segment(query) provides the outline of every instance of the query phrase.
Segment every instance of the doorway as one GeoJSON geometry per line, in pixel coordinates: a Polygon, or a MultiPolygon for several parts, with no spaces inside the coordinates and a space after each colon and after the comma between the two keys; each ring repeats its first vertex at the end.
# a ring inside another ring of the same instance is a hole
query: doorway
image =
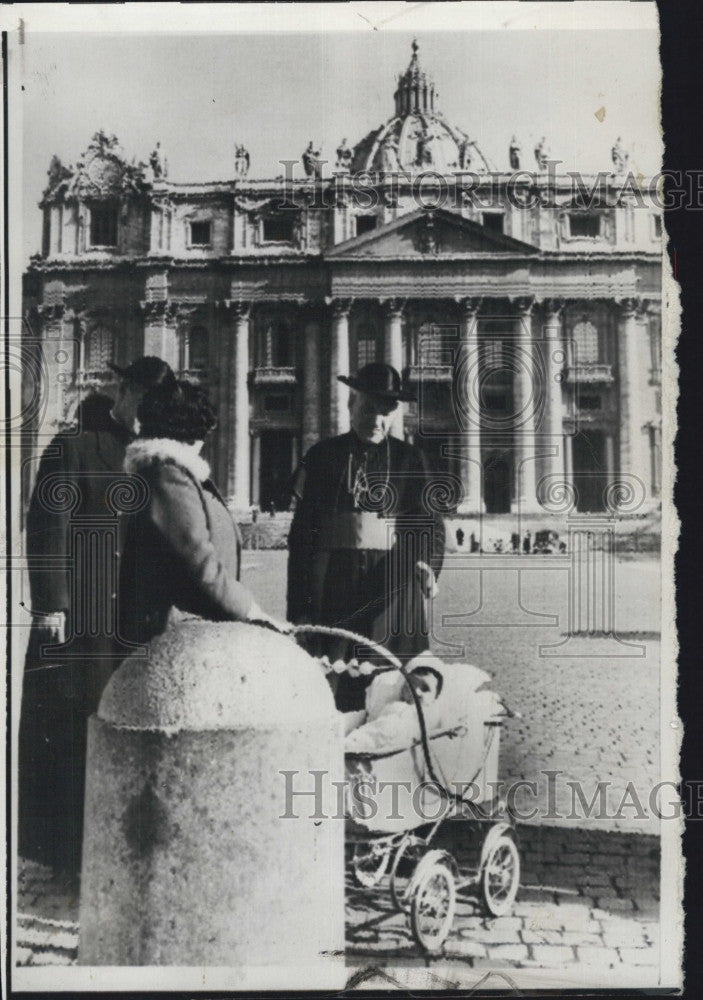
{"type": "Polygon", "coordinates": [[[607,485],[607,470],[605,454],[605,434],[600,430],[579,431],[573,438],[573,463],[575,483],[578,491],[577,508],[578,512],[599,512],[605,509],[604,493],[607,485]]]}
{"type": "Polygon", "coordinates": [[[270,511],[272,502],[276,511],[288,510],[290,505],[292,482],[293,438],[291,432],[283,430],[267,430],[261,432],[260,441],[259,502],[262,511],[270,511]]]}
{"type": "Polygon", "coordinates": [[[503,454],[488,455],[483,464],[484,480],[484,501],[487,514],[497,514],[510,513],[512,493],[512,462],[503,454]]]}

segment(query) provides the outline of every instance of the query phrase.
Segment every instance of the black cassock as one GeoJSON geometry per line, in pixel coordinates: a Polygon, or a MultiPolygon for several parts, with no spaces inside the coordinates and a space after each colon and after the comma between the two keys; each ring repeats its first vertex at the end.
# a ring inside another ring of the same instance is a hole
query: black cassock
{"type": "MultiPolygon", "coordinates": [[[[288,591],[288,620],[341,627],[372,639],[405,660],[429,648],[427,609],[415,568],[418,560],[429,564],[437,577],[441,569],[444,550],[444,526],[441,509],[441,485],[422,450],[390,436],[379,444],[366,444],[353,431],[313,446],[306,455],[296,480],[297,504],[289,538],[288,591]]],[[[367,679],[354,679],[344,672],[336,689],[337,707],[344,711],[363,708],[367,679]]],[[[330,658],[379,660],[366,647],[340,641],[323,645],[330,658]]]]}

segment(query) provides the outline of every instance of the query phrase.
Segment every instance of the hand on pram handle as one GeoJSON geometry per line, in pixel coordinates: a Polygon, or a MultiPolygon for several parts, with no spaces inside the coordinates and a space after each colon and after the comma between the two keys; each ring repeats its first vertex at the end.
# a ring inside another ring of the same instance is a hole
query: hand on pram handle
{"type": "Polygon", "coordinates": [[[252,602],[247,618],[249,623],[270,629],[284,635],[291,635],[295,627],[290,623],[273,618],[263,611],[256,602],[252,602]]]}

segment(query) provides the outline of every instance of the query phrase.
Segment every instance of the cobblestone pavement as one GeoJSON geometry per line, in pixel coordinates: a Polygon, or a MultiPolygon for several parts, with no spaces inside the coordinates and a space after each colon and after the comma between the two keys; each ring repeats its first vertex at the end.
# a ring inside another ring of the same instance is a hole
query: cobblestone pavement
{"type": "MultiPolygon", "coordinates": [[[[460,896],[453,930],[441,961],[488,969],[587,967],[596,971],[636,969],[658,966],[659,894],[659,847],[655,837],[544,827],[523,827],[519,833],[523,870],[521,891],[510,916],[488,919],[481,916],[470,897],[460,896]]],[[[78,923],[78,884],[52,876],[42,866],[22,861],[19,872],[17,958],[20,965],[70,965],[76,962],[78,923]]],[[[377,967],[408,959],[420,959],[405,915],[393,909],[386,878],[374,890],[361,889],[350,879],[347,885],[347,961],[351,968],[377,967]]],[[[447,824],[448,833],[436,843],[452,849],[459,860],[462,856],[461,846],[456,840],[461,824],[447,824]]]]}
{"type": "MultiPolygon", "coordinates": [[[[602,976],[605,985],[610,970],[623,974],[628,969],[655,968],[659,963],[659,840],[646,836],[541,827],[523,827],[520,833],[520,850],[523,867],[521,891],[510,915],[496,918],[483,917],[476,901],[460,893],[453,929],[441,957],[430,960],[433,966],[467,962],[473,969],[560,969],[579,966],[602,976]]],[[[393,908],[386,877],[373,891],[357,887],[350,876],[347,894],[347,959],[352,967],[382,967],[417,958],[418,953],[406,916],[393,908]]],[[[444,844],[461,860],[461,849],[450,839],[444,844]]]]}
{"type": "MultiPolygon", "coordinates": [[[[613,619],[620,640],[579,636],[569,643],[545,650],[564,641],[568,630],[569,560],[558,564],[543,557],[472,556],[448,553],[440,580],[440,592],[434,607],[432,645],[441,657],[457,655],[490,673],[496,690],[522,716],[503,727],[499,775],[508,784],[523,780],[538,781],[537,795],[522,794],[518,801],[523,817],[535,806],[543,816],[549,809],[546,770],[561,772],[554,783],[556,812],[569,815],[572,793],[567,781],[579,782],[589,803],[599,782],[607,782],[606,801],[608,819],[598,818],[596,828],[655,834],[659,831],[648,807],[649,792],[658,781],[674,777],[660,772],[660,562],[653,558],[618,558],[613,568],[613,619]],[[633,804],[621,807],[630,782],[647,815],[645,819],[633,804]]],[[[246,552],[242,576],[270,614],[284,615],[287,552],[246,552]]]]}

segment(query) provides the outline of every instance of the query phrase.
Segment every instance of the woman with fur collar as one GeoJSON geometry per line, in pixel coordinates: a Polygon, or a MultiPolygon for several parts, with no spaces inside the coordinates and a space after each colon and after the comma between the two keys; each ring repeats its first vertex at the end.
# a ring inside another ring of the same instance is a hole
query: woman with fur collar
{"type": "Polygon", "coordinates": [[[237,527],[211,478],[208,463],[198,454],[206,437],[217,422],[205,392],[191,383],[179,382],[172,388],[157,387],[146,394],[139,408],[140,437],[126,449],[124,471],[142,477],[146,486],[146,505],[130,517],[125,536],[120,575],[120,617],[122,638],[143,644],[162,632],[181,612],[212,620],[255,620],[272,622],[257,606],[248,590],[240,582],[241,541],[237,527]]]}

